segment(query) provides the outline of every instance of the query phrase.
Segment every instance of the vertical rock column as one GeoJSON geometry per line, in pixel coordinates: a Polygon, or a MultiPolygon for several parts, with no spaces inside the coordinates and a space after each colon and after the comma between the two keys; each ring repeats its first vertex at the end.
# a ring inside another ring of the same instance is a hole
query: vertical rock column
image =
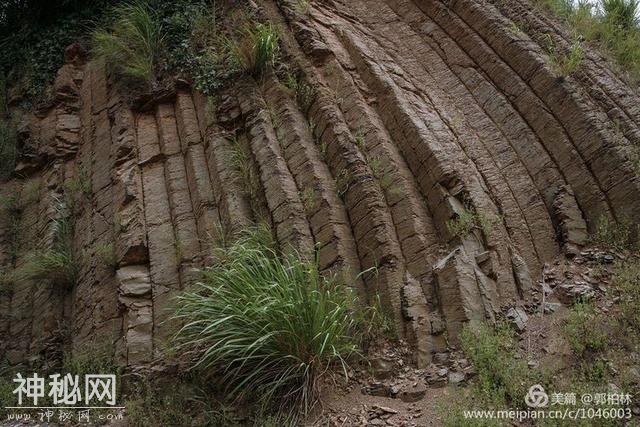
{"type": "Polygon", "coordinates": [[[170,199],[166,184],[165,167],[161,153],[160,144],[155,116],[151,114],[141,114],[137,119],[137,143],[139,154],[139,164],[141,168],[145,215],[149,253],[149,270],[152,284],[154,354],[159,354],[167,339],[172,334],[173,329],[166,321],[170,317],[172,310],[172,299],[180,288],[179,258],[177,251],[177,242],[172,222],[170,199]]]}

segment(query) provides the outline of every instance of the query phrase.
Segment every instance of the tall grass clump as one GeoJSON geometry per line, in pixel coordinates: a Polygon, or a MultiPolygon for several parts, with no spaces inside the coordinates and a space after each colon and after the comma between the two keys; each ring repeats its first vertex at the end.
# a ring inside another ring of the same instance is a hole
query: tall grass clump
{"type": "Polygon", "coordinates": [[[97,29],[93,35],[93,52],[96,56],[104,59],[106,64],[122,77],[136,83],[148,83],[154,81],[155,73],[162,52],[164,35],[160,19],[151,9],[149,5],[141,1],[133,1],[116,6],[113,11],[112,24],[104,28],[97,29]]]}
{"type": "Polygon", "coordinates": [[[631,29],[638,24],[638,14],[640,7],[640,0],[602,0],[602,6],[606,17],[620,27],[627,30],[631,29]]]}
{"type": "Polygon", "coordinates": [[[52,240],[50,249],[35,251],[28,255],[26,262],[15,270],[12,274],[13,281],[36,280],[50,281],[66,289],[70,289],[75,285],[79,269],[79,262],[73,247],[74,225],[72,215],[67,206],[62,200],[56,202],[55,214],[52,220],[52,240]]]}
{"type": "Polygon", "coordinates": [[[229,395],[235,398],[256,398],[265,406],[276,405],[306,412],[315,402],[318,396],[319,379],[336,367],[345,372],[348,358],[358,354],[358,346],[354,337],[356,325],[353,314],[354,300],[351,294],[320,275],[316,264],[294,255],[280,255],[268,244],[260,233],[253,232],[240,238],[215,256],[216,264],[204,271],[203,281],[193,289],[179,296],[176,317],[184,325],[177,334],[177,348],[194,357],[194,368],[228,386],[229,395]]]}
{"type": "Polygon", "coordinates": [[[592,2],[585,0],[572,1],[568,0],[537,0],[537,2],[562,17],[573,31],[575,35],[601,50],[604,54],[613,58],[628,74],[629,79],[635,83],[640,82],[640,29],[638,15],[640,8],[640,0],[600,0],[596,2],[592,2]]]}
{"type": "Polygon", "coordinates": [[[589,352],[594,353],[604,350],[609,344],[609,335],[603,325],[604,319],[599,316],[593,301],[579,301],[574,305],[565,325],[565,332],[569,345],[576,355],[583,356],[589,352]]]}
{"type": "Polygon", "coordinates": [[[0,121],[0,181],[9,178],[15,169],[17,154],[17,143],[15,130],[5,121],[0,121]]]}
{"type": "Polygon", "coordinates": [[[279,50],[279,43],[280,37],[275,27],[270,24],[258,23],[252,26],[248,24],[245,28],[241,38],[236,42],[230,42],[230,50],[235,62],[246,72],[256,75],[258,75],[268,68],[274,66],[279,50]]]}

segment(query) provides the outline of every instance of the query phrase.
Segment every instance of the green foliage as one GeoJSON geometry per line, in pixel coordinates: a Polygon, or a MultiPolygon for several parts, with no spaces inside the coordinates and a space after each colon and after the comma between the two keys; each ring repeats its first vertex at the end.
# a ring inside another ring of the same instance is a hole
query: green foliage
{"type": "Polygon", "coordinates": [[[15,168],[17,156],[17,148],[16,131],[8,122],[0,120],[0,181],[7,179],[11,176],[15,168]]]}
{"type": "Polygon", "coordinates": [[[371,304],[361,310],[358,311],[358,324],[362,326],[359,334],[362,340],[365,345],[373,341],[378,338],[384,338],[394,340],[398,340],[398,334],[394,320],[392,315],[383,307],[380,296],[377,292],[371,304]]]}
{"type": "Polygon", "coordinates": [[[25,106],[42,98],[48,85],[53,81],[57,71],[63,63],[63,53],[65,48],[74,41],[81,40],[83,35],[99,20],[109,0],[62,0],[64,1],[46,2],[42,1],[4,2],[0,7],[0,45],[3,53],[0,57],[0,72],[8,81],[17,86],[24,97],[25,106]]]}
{"type": "Polygon", "coordinates": [[[270,24],[257,23],[253,25],[247,24],[244,30],[242,37],[236,41],[229,40],[229,49],[235,61],[244,71],[258,76],[268,68],[274,66],[279,50],[279,41],[280,37],[275,27],[270,24]]]}
{"type": "MultiPolygon", "coordinates": [[[[637,226],[628,221],[624,220],[617,222],[612,221],[605,216],[601,216],[598,220],[595,231],[590,237],[590,241],[597,245],[613,248],[617,250],[632,250],[636,248],[637,244],[634,240],[634,232],[637,234],[640,230],[637,226]]],[[[635,237],[640,239],[640,236],[635,237]]]]}
{"type": "Polygon", "coordinates": [[[535,381],[531,376],[525,361],[516,357],[517,345],[512,330],[506,326],[493,327],[484,323],[466,324],[460,336],[460,341],[462,349],[474,366],[477,372],[476,393],[488,402],[497,405],[522,406],[528,389],[535,381]]]}
{"type": "Polygon", "coordinates": [[[304,190],[301,194],[300,198],[303,205],[307,214],[315,213],[317,209],[320,205],[320,200],[314,189],[309,188],[304,190]]]}
{"type": "Polygon", "coordinates": [[[393,178],[388,161],[382,157],[377,156],[369,159],[369,165],[373,175],[377,180],[382,190],[385,191],[389,190],[393,185],[393,178]]]}
{"type": "Polygon", "coordinates": [[[118,384],[122,368],[117,365],[112,355],[112,348],[108,345],[99,345],[91,344],[85,348],[71,352],[67,352],[63,355],[62,372],[69,373],[76,375],[83,376],[86,374],[116,374],[118,384]]]}
{"type": "Polygon", "coordinates": [[[640,261],[637,259],[632,259],[618,266],[614,281],[614,284],[620,293],[620,305],[622,313],[622,319],[624,323],[629,325],[640,335],[640,261]]]}
{"type": "Polygon", "coordinates": [[[165,71],[180,73],[192,77],[197,90],[209,95],[214,94],[223,84],[235,70],[226,63],[225,39],[218,27],[218,11],[215,7],[215,2],[210,6],[197,1],[182,1],[177,3],[162,2],[159,6],[159,11],[166,34],[165,39],[167,50],[165,61],[165,71]]]}
{"type": "MultiPolygon", "coordinates": [[[[638,0],[600,0],[601,8],[587,1],[557,0],[537,0],[537,2],[562,17],[575,33],[576,38],[581,38],[599,48],[603,53],[614,58],[628,74],[632,81],[637,82],[640,78],[640,30],[637,19],[638,5],[638,0]]],[[[583,55],[576,48],[572,48],[572,53],[567,56],[567,67],[571,69],[583,55]]]]}
{"type": "Polygon", "coordinates": [[[231,165],[239,175],[238,177],[241,185],[248,191],[249,201],[252,212],[257,216],[261,210],[259,201],[260,189],[260,180],[255,168],[253,166],[249,155],[237,139],[230,140],[232,149],[231,156],[231,165]]]}
{"type": "Polygon", "coordinates": [[[576,72],[584,57],[584,51],[579,42],[575,41],[566,55],[562,54],[558,54],[555,50],[550,53],[551,60],[555,69],[556,73],[562,76],[569,76],[576,72]]]}
{"type": "Polygon", "coordinates": [[[77,173],[71,178],[65,181],[64,185],[67,192],[73,195],[81,195],[90,196],[92,193],[92,184],[91,179],[88,173],[85,168],[79,166],[77,173]]]}
{"type": "Polygon", "coordinates": [[[634,29],[638,22],[639,8],[640,4],[640,0],[602,0],[602,5],[606,19],[614,23],[621,28],[627,30],[634,29]]]}
{"type": "Polygon", "coordinates": [[[471,206],[466,206],[461,212],[457,213],[455,218],[448,220],[446,224],[448,231],[455,237],[462,237],[470,233],[473,229],[477,228],[481,229],[484,233],[486,235],[490,234],[497,220],[479,213],[476,209],[471,206]]]}
{"type": "Polygon", "coordinates": [[[211,419],[212,413],[207,402],[198,389],[186,383],[175,381],[159,386],[143,380],[134,385],[125,404],[127,411],[127,420],[132,427],[154,427],[159,425],[173,426],[192,425],[193,416],[192,412],[197,409],[200,417],[208,419],[209,423],[203,423],[198,425],[232,425],[225,423],[214,423],[215,419],[211,419]]]}
{"type": "Polygon", "coordinates": [[[105,265],[115,270],[119,266],[118,261],[115,249],[114,242],[101,242],[96,245],[95,252],[98,259],[105,265]]]}
{"type": "Polygon", "coordinates": [[[0,418],[4,420],[9,412],[5,407],[8,406],[15,406],[16,402],[16,396],[12,393],[15,388],[14,384],[9,380],[0,375],[0,418]]]}
{"type": "Polygon", "coordinates": [[[148,4],[142,1],[134,1],[118,5],[113,11],[113,22],[106,28],[99,28],[93,34],[93,52],[96,56],[104,59],[106,64],[120,76],[135,83],[144,83],[148,84],[154,81],[156,76],[156,70],[164,44],[163,43],[164,34],[161,22],[159,18],[148,4]]]}
{"type": "Polygon", "coordinates": [[[565,326],[565,333],[571,349],[579,356],[583,356],[588,352],[596,352],[604,350],[609,342],[609,335],[603,326],[604,320],[596,311],[594,303],[590,301],[579,302],[574,305],[567,319],[565,326]]]}
{"type": "Polygon", "coordinates": [[[177,334],[178,350],[187,351],[195,358],[194,367],[226,384],[231,397],[255,397],[265,405],[278,404],[307,410],[316,401],[319,378],[335,365],[345,369],[348,357],[359,353],[353,334],[357,325],[352,316],[354,298],[350,293],[337,287],[335,283],[320,276],[317,265],[293,255],[279,256],[264,240],[260,233],[247,233],[229,247],[218,249],[217,263],[204,271],[204,281],[179,297],[176,318],[185,325],[177,334]]]}
{"type": "Polygon", "coordinates": [[[66,289],[70,289],[75,285],[79,269],[79,260],[73,248],[74,225],[72,215],[63,201],[57,200],[55,215],[52,219],[52,244],[49,250],[40,250],[30,253],[25,263],[15,270],[11,275],[13,281],[37,280],[48,280],[66,289]]]}

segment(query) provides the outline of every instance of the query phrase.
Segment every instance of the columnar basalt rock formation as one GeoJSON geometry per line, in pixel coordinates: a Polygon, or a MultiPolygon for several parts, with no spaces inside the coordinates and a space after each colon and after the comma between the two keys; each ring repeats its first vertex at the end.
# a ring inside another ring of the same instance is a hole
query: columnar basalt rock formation
{"type": "Polygon", "coordinates": [[[295,0],[264,1],[258,13],[283,28],[282,54],[297,77],[297,93],[273,72],[259,78],[243,77],[211,99],[180,83],[172,93],[140,110],[130,108],[100,62],[88,61],[72,49],[56,79],[52,104],[24,116],[20,136],[24,155],[13,180],[0,184],[0,194],[14,197],[17,206],[0,223],[0,263],[8,270],[21,267],[32,249],[49,245],[56,203],[64,196],[73,209],[75,249],[81,260],[78,280],[70,291],[47,281],[16,281],[11,292],[0,294],[0,355],[12,364],[51,361],[67,339],[75,349],[90,345],[105,346],[122,365],[142,365],[159,358],[175,327],[170,320],[172,297],[198,278],[198,270],[210,261],[211,247],[252,223],[268,222],[281,249],[317,258],[323,272],[338,274],[366,305],[379,297],[403,336],[414,346],[417,365],[426,365],[432,354],[455,342],[464,321],[494,319],[503,308],[525,302],[545,262],[582,246],[599,220],[640,222],[640,178],[631,160],[640,143],[640,98],[597,53],[589,51],[573,76],[559,76],[543,50],[549,36],[561,51],[570,49],[570,38],[552,19],[534,12],[526,3],[501,0],[320,0],[311,2],[308,13],[302,13],[295,0]],[[113,248],[114,266],[104,260],[104,247],[113,248]],[[471,218],[468,227],[451,230],[463,218],[471,218]]]}

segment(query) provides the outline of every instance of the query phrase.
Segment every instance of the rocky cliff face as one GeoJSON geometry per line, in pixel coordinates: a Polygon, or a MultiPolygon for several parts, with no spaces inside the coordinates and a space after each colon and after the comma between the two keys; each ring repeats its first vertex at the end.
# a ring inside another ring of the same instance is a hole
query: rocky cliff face
{"type": "Polygon", "coordinates": [[[550,38],[560,52],[570,49],[570,38],[548,18],[534,13],[525,3],[496,0],[330,0],[313,2],[304,14],[293,0],[266,1],[258,7],[265,18],[285,28],[282,46],[297,81],[287,85],[274,74],[259,81],[246,77],[210,99],[182,84],[132,109],[100,63],[88,61],[75,47],[67,50],[67,61],[56,77],[53,103],[24,115],[20,132],[23,155],[13,180],[0,185],[0,194],[16,202],[0,225],[0,263],[6,271],[22,266],[33,249],[50,247],[61,199],[74,216],[74,249],[80,259],[77,279],[70,290],[57,285],[55,280],[21,280],[0,296],[0,354],[11,364],[54,361],[66,341],[76,350],[90,345],[105,348],[123,365],[142,365],[162,356],[164,344],[174,329],[168,319],[173,295],[197,279],[197,269],[207,264],[211,248],[234,231],[266,219],[282,249],[318,257],[321,269],[338,273],[366,302],[378,294],[404,336],[412,343],[419,366],[455,339],[464,321],[495,318],[503,307],[525,302],[545,262],[582,244],[599,220],[640,222],[640,179],[632,161],[640,143],[640,98],[595,53],[589,52],[573,76],[558,76],[541,46],[550,38]]]}

